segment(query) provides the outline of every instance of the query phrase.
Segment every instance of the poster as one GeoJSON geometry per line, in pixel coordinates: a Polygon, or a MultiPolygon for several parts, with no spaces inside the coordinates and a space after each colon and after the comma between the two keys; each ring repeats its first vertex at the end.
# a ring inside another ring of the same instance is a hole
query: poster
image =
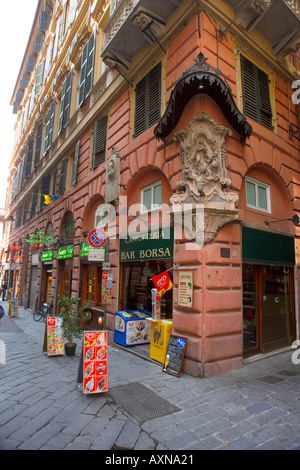
{"type": "Polygon", "coordinates": [[[179,306],[188,307],[192,307],[193,301],[193,273],[191,272],[179,272],[178,293],[178,304],[179,306]]]}
{"type": "Polygon", "coordinates": [[[107,375],[107,331],[84,331],[83,362],[83,394],[89,394],[105,392],[108,390],[107,375]]]}
{"type": "Polygon", "coordinates": [[[14,299],[10,299],[9,301],[8,299],[9,305],[9,311],[8,316],[13,317],[19,317],[19,309],[18,300],[14,299]]]}
{"type": "Polygon", "coordinates": [[[62,324],[63,320],[62,317],[56,316],[47,317],[47,352],[48,356],[55,356],[64,354],[64,342],[62,324]]]}
{"type": "Polygon", "coordinates": [[[103,272],[102,275],[102,290],[101,288],[102,303],[111,303],[112,299],[112,295],[113,277],[113,273],[111,272],[103,272]]]}

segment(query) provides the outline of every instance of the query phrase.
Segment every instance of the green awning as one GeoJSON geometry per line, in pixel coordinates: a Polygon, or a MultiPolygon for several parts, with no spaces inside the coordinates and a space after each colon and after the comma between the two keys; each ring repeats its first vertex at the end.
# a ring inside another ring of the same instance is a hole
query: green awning
{"type": "Polygon", "coordinates": [[[242,258],[245,260],[253,260],[286,263],[295,264],[295,254],[294,237],[290,236],[286,236],[271,232],[258,230],[247,227],[242,227],[242,258]]]}

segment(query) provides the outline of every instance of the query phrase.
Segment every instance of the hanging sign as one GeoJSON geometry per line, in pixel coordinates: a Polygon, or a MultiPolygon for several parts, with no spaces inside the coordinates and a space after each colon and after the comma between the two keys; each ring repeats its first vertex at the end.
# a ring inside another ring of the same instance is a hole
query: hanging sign
{"type": "Polygon", "coordinates": [[[62,328],[63,318],[58,316],[54,316],[50,317],[48,315],[47,320],[47,356],[56,356],[64,354],[64,343],[63,332],[62,328]]]}
{"type": "Polygon", "coordinates": [[[178,293],[178,304],[179,306],[188,307],[192,307],[193,301],[193,273],[191,272],[179,272],[178,293]]]}
{"type": "Polygon", "coordinates": [[[43,232],[40,231],[35,234],[30,234],[28,239],[25,239],[25,242],[30,244],[31,245],[39,245],[37,246],[49,245],[53,244],[53,237],[49,236],[46,236],[44,232],[43,232]]]}
{"type": "Polygon", "coordinates": [[[164,293],[171,289],[173,286],[173,284],[167,272],[168,271],[165,271],[152,278],[152,281],[157,289],[159,295],[161,298],[164,294],[164,293]]]}
{"type": "Polygon", "coordinates": [[[90,394],[106,392],[108,390],[107,369],[107,331],[86,331],[84,334],[83,357],[83,394],[90,394]]]}
{"type": "Polygon", "coordinates": [[[100,248],[105,245],[107,237],[106,236],[105,232],[100,229],[94,229],[89,233],[88,238],[90,245],[96,248],[100,248]]]}
{"type": "Polygon", "coordinates": [[[69,246],[67,247],[60,247],[57,254],[57,259],[68,259],[73,257],[74,252],[74,248],[73,246],[69,246]]]}

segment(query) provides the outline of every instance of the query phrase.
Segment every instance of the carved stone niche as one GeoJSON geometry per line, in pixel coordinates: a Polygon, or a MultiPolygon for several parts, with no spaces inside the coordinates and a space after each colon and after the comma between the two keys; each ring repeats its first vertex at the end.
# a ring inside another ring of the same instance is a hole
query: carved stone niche
{"type": "Polygon", "coordinates": [[[107,161],[106,170],[106,177],[105,198],[105,202],[108,203],[113,201],[119,198],[120,192],[120,158],[119,153],[117,149],[113,147],[111,155],[107,161]]]}
{"type": "MultiPolygon", "coordinates": [[[[232,134],[229,129],[219,125],[204,111],[198,111],[193,118],[183,130],[176,133],[174,137],[175,141],[180,142],[180,153],[182,165],[182,176],[177,185],[180,192],[173,195],[170,200],[172,205],[179,205],[195,203],[203,206],[204,219],[202,225],[204,232],[204,243],[212,242],[220,228],[238,217],[238,212],[235,205],[238,201],[238,195],[228,190],[232,182],[227,176],[227,172],[225,167],[226,151],[225,138],[232,134]]],[[[199,226],[199,222],[193,220],[191,230],[195,227],[199,226]]]]}

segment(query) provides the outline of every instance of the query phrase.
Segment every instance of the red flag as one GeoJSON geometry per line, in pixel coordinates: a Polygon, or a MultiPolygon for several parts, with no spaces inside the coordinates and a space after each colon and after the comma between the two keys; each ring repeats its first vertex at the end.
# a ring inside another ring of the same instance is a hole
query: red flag
{"type": "Polygon", "coordinates": [[[161,273],[153,278],[152,279],[153,282],[161,298],[163,296],[165,292],[166,292],[173,287],[172,281],[171,280],[166,270],[165,272],[161,273]]]}

